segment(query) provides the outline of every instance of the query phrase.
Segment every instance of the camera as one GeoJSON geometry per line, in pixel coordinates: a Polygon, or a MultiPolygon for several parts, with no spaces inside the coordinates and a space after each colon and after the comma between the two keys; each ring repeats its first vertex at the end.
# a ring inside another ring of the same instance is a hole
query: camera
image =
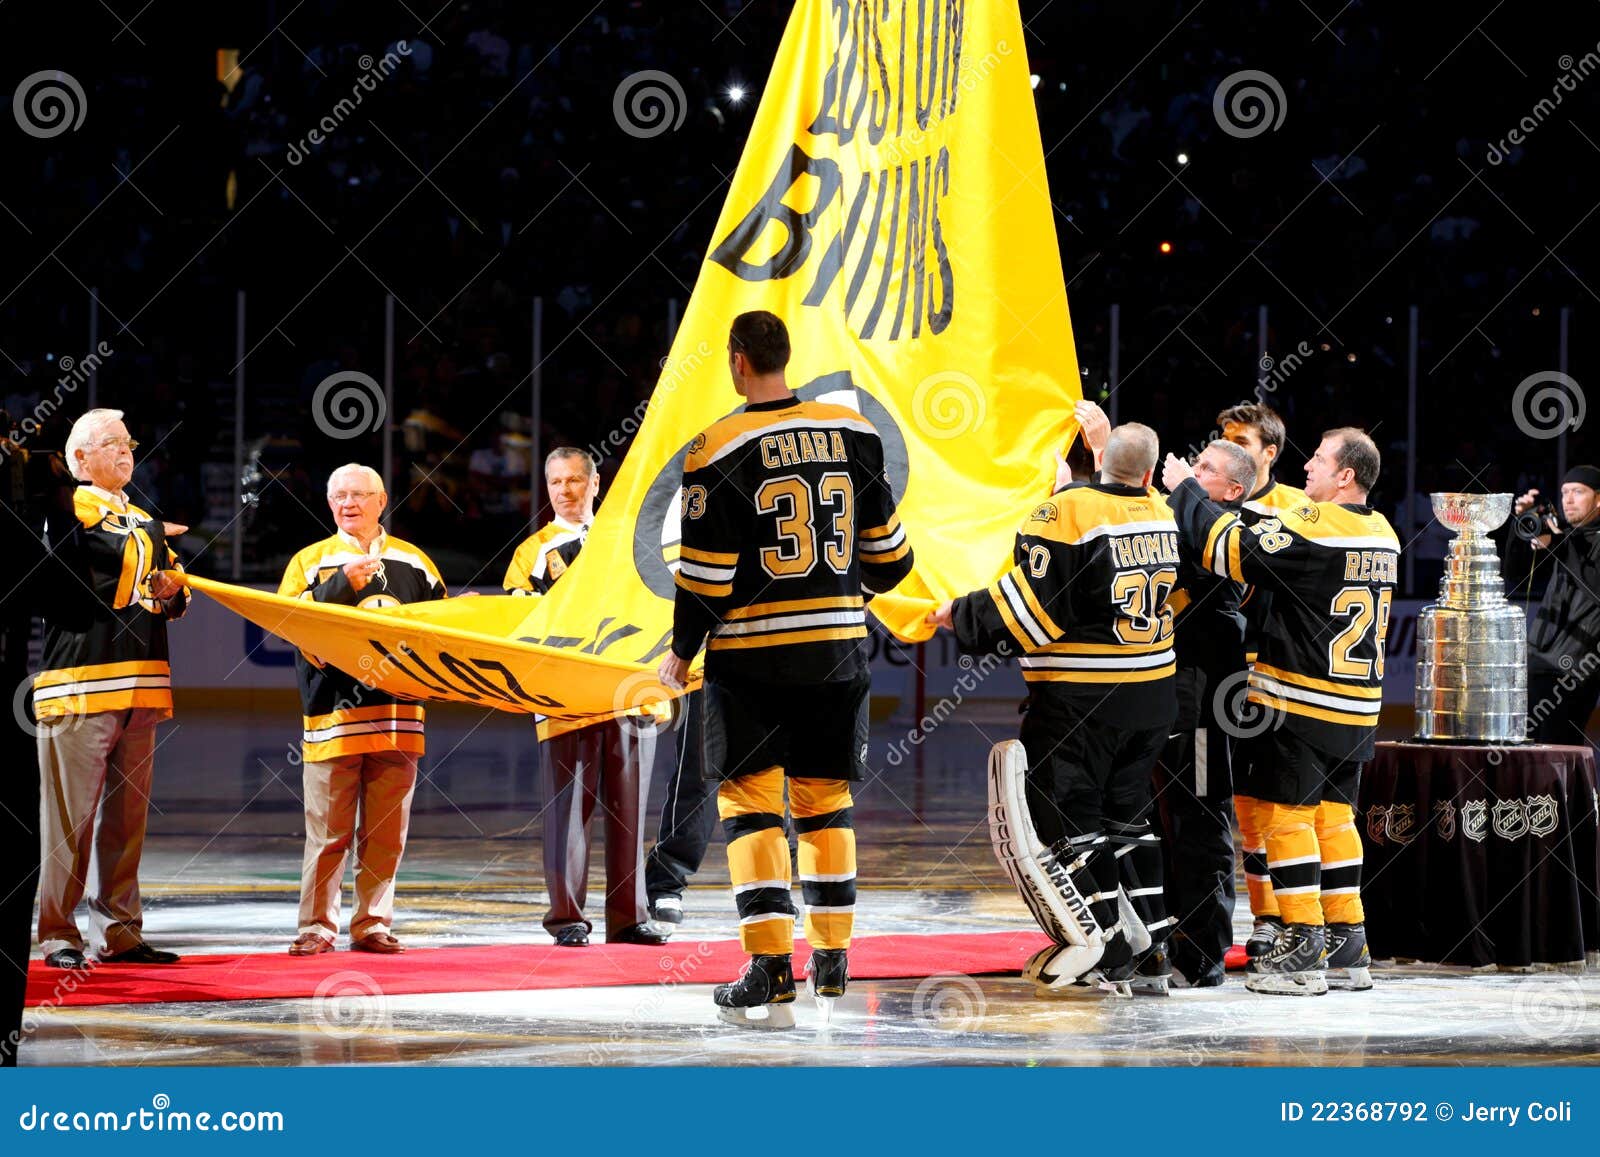
{"type": "Polygon", "coordinates": [[[1560,509],[1556,504],[1547,502],[1537,504],[1520,514],[1515,516],[1512,523],[1513,531],[1520,540],[1530,542],[1542,536],[1552,533],[1548,521],[1553,519],[1559,527],[1562,521],[1560,509]]]}

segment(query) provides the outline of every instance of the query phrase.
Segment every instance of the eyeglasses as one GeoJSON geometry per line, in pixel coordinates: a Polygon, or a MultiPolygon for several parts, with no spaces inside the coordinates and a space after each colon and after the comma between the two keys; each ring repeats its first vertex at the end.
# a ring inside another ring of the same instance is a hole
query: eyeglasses
{"type": "Polygon", "coordinates": [[[140,444],[137,440],[130,438],[109,438],[101,441],[98,445],[100,449],[126,449],[130,452],[137,450],[140,444]]]}
{"type": "Polygon", "coordinates": [[[337,504],[341,504],[347,501],[364,502],[374,497],[377,492],[370,490],[348,491],[331,492],[328,496],[331,501],[337,504]]]}

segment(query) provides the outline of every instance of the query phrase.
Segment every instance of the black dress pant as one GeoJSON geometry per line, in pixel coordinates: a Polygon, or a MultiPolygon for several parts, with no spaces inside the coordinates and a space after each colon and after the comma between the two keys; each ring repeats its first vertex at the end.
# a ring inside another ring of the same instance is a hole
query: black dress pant
{"type": "Polygon", "coordinates": [[[1236,896],[1236,864],[1233,834],[1231,738],[1214,717],[1211,680],[1198,668],[1179,668],[1180,722],[1197,723],[1169,737],[1155,768],[1153,783],[1161,821],[1167,911],[1178,920],[1168,947],[1173,964],[1191,982],[1202,976],[1222,976],[1226,951],[1234,944],[1233,919],[1236,896]]]}
{"type": "Polygon", "coordinates": [[[585,917],[592,817],[597,805],[603,813],[606,890],[606,924],[608,936],[649,919],[644,885],[641,810],[648,793],[656,740],[656,725],[647,719],[609,720],[552,737],[540,744],[548,792],[543,828],[543,865],[552,905],[543,926],[553,934],[572,924],[593,925],[585,917]]]}
{"type": "Polygon", "coordinates": [[[645,876],[648,898],[681,897],[691,876],[699,870],[718,823],[717,784],[704,781],[701,751],[703,721],[702,693],[696,692],[683,697],[684,718],[676,736],[676,766],[668,787],[660,819],[657,840],[646,859],[645,876]]]}

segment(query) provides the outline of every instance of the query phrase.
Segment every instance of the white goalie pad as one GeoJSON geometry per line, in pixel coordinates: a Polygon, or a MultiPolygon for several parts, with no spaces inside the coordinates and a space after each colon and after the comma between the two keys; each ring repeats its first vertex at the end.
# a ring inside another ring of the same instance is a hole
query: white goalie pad
{"type": "Polygon", "coordinates": [[[1039,839],[1027,807],[1025,789],[1027,762],[1024,746],[1016,740],[998,743],[991,749],[988,771],[989,824],[995,855],[1042,928],[1056,943],[1091,951],[1096,959],[1104,946],[1104,936],[1089,908],[1090,899],[1078,888],[1071,875],[1082,867],[1082,861],[1062,864],[1039,839]]]}

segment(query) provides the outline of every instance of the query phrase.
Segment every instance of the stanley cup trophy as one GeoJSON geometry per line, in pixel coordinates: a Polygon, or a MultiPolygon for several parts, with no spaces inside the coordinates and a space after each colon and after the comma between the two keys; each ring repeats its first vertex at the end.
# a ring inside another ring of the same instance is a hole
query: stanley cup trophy
{"type": "Polygon", "coordinates": [[[1458,531],[1448,554],[1438,602],[1425,607],[1418,617],[1416,687],[1417,739],[1459,742],[1519,743],[1526,740],[1526,622],[1523,608],[1506,600],[1497,551],[1488,534],[1506,520],[1513,504],[1511,494],[1432,493],[1433,509],[1440,523],[1458,531]]]}

